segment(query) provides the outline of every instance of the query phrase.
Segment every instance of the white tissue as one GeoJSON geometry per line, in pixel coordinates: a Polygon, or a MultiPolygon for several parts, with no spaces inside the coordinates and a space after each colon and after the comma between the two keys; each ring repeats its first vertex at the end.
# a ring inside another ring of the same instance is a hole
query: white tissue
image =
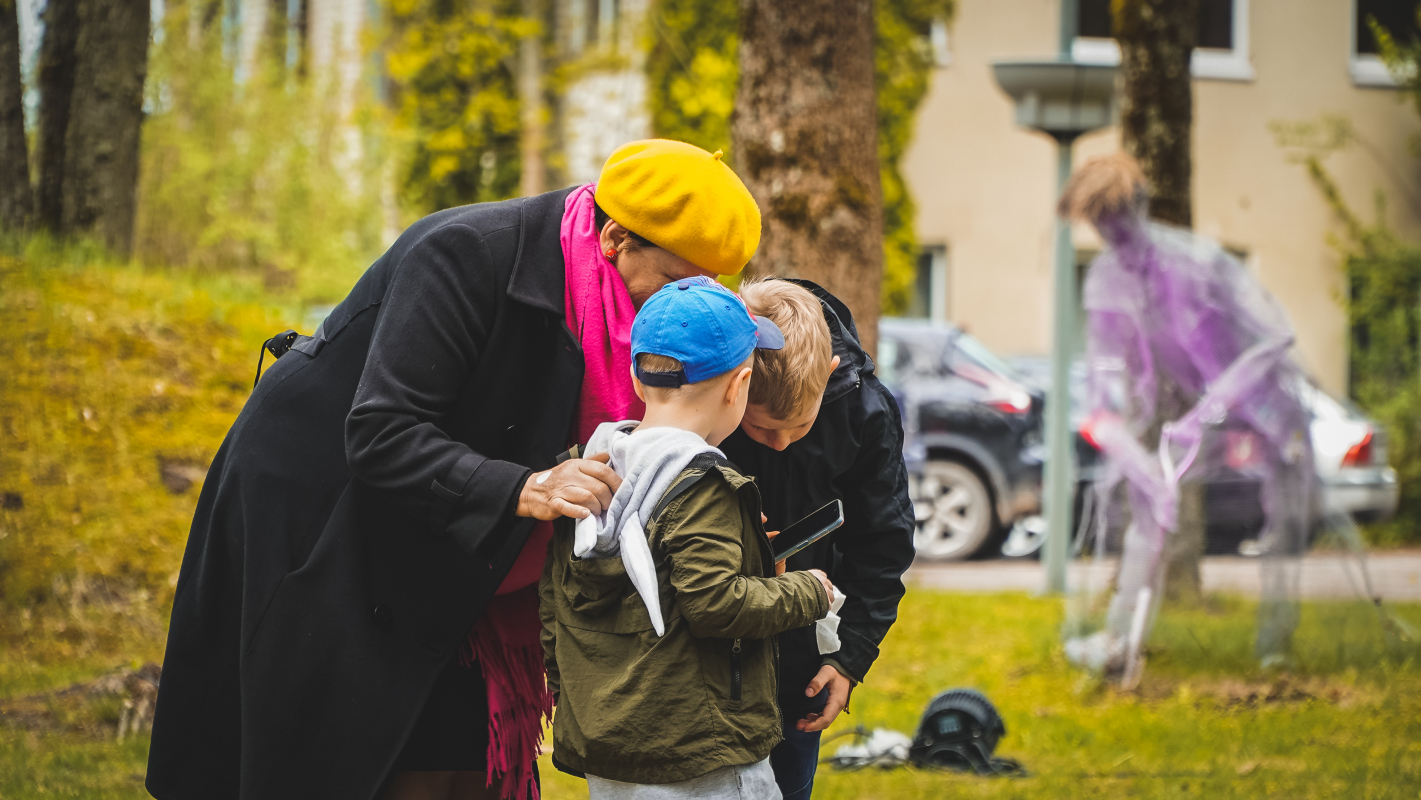
{"type": "Polygon", "coordinates": [[[846,599],[846,595],[835,586],[835,597],[831,603],[828,615],[816,623],[816,634],[818,650],[821,655],[837,652],[841,646],[840,639],[837,632],[840,620],[839,613],[846,599]]]}

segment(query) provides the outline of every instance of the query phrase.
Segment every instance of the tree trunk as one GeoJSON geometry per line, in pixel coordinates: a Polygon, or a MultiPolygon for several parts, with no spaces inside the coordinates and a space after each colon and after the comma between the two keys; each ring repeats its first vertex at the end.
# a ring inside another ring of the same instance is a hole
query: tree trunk
{"type": "Polygon", "coordinates": [[[19,231],[27,228],[32,211],[32,199],[24,121],[23,88],[21,77],[18,17],[16,0],[0,0],[0,229],[19,231]]]}
{"type": "Polygon", "coordinates": [[[65,141],[62,230],[69,235],[95,235],[114,251],[125,255],[131,252],[136,206],[144,84],[150,31],[150,6],[148,0],[83,0],[80,7],[80,24],[71,111],[65,141]]]}
{"type": "MultiPolygon", "coordinates": [[[[1157,220],[1185,227],[1192,227],[1192,88],[1190,63],[1198,32],[1199,0],[1114,0],[1113,6],[1115,34],[1120,46],[1123,83],[1120,124],[1124,149],[1138,160],[1150,184],[1150,215],[1157,220]]],[[[1199,563],[1204,551],[1207,518],[1202,483],[1186,482],[1180,487],[1178,527],[1167,539],[1163,556],[1165,598],[1177,602],[1196,602],[1202,595],[1199,563]]]]}
{"type": "Polygon", "coordinates": [[[268,42],[268,48],[273,55],[274,66],[283,72],[286,68],[289,49],[288,35],[290,30],[290,21],[288,17],[288,5],[287,0],[268,0],[270,5],[267,16],[268,42]]]}
{"type": "Polygon", "coordinates": [[[75,79],[75,50],[79,28],[79,0],[48,0],[43,16],[45,30],[40,52],[37,80],[40,98],[36,147],[38,171],[36,199],[36,215],[39,226],[57,234],[62,230],[65,145],[75,79]]]}
{"type": "Polygon", "coordinates": [[[883,226],[874,75],[874,17],[872,0],[801,0],[792,4],[774,0],[740,0],[740,73],[732,129],[738,172],[762,209],[763,225],[762,241],[748,272],[814,280],[846,302],[853,314],[865,349],[875,353],[883,262],[883,226]]]}
{"type": "MultiPolygon", "coordinates": [[[[520,192],[525,198],[545,192],[545,170],[543,158],[544,136],[543,69],[542,44],[544,39],[541,29],[537,34],[524,38],[520,44],[520,61],[518,83],[520,110],[520,192]]],[[[523,15],[543,25],[546,17],[542,0],[523,0],[523,15]]]]}
{"type": "Polygon", "coordinates": [[[1151,186],[1150,214],[1156,219],[1185,227],[1192,226],[1191,176],[1192,172],[1192,91],[1190,60],[1196,42],[1199,22],[1199,0],[1114,0],[1113,5],[1115,34],[1120,46],[1123,87],[1120,122],[1124,149],[1139,162],[1151,186]]]}

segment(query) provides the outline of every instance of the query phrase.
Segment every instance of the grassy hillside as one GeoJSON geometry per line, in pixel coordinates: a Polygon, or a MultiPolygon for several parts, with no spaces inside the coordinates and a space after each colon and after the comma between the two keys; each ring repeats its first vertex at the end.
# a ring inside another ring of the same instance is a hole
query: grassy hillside
{"type": "Polygon", "coordinates": [[[279,312],[262,303],[260,292],[234,279],[202,279],[111,264],[85,251],[54,251],[36,242],[22,255],[0,255],[0,346],[6,362],[0,376],[0,640],[46,663],[116,657],[156,659],[192,511],[206,468],[249,393],[260,341],[286,327],[279,312]]]}

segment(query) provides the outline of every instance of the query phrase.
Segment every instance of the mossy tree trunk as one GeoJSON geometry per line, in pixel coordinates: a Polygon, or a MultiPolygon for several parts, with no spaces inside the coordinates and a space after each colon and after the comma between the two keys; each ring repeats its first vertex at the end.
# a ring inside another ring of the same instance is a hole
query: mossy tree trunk
{"type": "Polygon", "coordinates": [[[866,350],[875,352],[883,265],[883,226],[874,69],[875,18],[872,0],[740,0],[739,82],[731,129],[739,173],[760,206],[763,219],[762,242],[748,272],[812,279],[845,301],[853,313],[866,350]]]}
{"type": "MultiPolygon", "coordinates": [[[[1150,215],[1157,220],[1185,227],[1192,227],[1192,84],[1190,64],[1199,26],[1199,0],[1113,0],[1114,30],[1120,47],[1123,82],[1120,122],[1124,149],[1138,160],[1150,184],[1150,215]]],[[[1177,530],[1168,537],[1163,555],[1165,597],[1176,602],[1195,602],[1202,594],[1199,564],[1205,546],[1207,523],[1203,482],[1186,480],[1180,487],[1177,530]]]]}
{"type": "Polygon", "coordinates": [[[1120,123],[1124,147],[1141,165],[1151,185],[1150,216],[1162,221],[1186,227],[1192,226],[1192,91],[1190,60],[1197,38],[1199,19],[1199,0],[1113,0],[1114,30],[1120,47],[1123,82],[1120,123]]]}
{"type": "Polygon", "coordinates": [[[93,235],[121,255],[131,252],[136,211],[143,95],[150,31],[150,5],[148,0],[81,0],[80,27],[75,49],[76,63],[69,122],[65,135],[61,228],[66,235],[93,235]]]}
{"type": "Polygon", "coordinates": [[[23,88],[21,77],[18,17],[16,0],[0,0],[0,229],[21,230],[27,228],[32,211],[32,199],[28,160],[28,151],[24,125],[23,88]]]}

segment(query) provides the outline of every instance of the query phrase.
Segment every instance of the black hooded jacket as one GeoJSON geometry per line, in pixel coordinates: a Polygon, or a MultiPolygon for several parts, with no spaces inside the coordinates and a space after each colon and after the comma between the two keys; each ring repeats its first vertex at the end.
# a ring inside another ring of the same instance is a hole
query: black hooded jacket
{"type": "Polygon", "coordinates": [[[822,706],[825,698],[805,698],[804,689],[827,658],[839,663],[857,682],[863,680],[879,653],[879,645],[897,617],[897,606],[905,590],[900,577],[913,560],[914,516],[902,454],[903,432],[897,403],[875,375],[873,362],[859,345],[857,331],[848,308],[830,293],[809,281],[794,281],[819,297],[840,364],[830,376],[818,417],[806,436],[779,453],[753,441],[739,428],[720,445],[724,454],[759,484],[768,530],[780,530],[837,497],[843,502],[845,522],[841,528],[787,561],[788,570],[823,569],[848,598],[840,614],[840,652],[820,656],[813,625],[781,634],[780,694],[782,707],[793,713],[822,706]]]}
{"type": "Polygon", "coordinates": [[[365,274],[312,338],[304,338],[267,370],[225,439],[202,488],[178,581],[150,751],[147,788],[159,800],[372,798],[388,775],[434,683],[518,556],[533,524],[512,514],[530,470],[547,468],[566,446],[584,369],[582,351],[563,323],[565,268],[559,236],[566,190],[527,199],[449,209],[415,223],[365,274]]]}

